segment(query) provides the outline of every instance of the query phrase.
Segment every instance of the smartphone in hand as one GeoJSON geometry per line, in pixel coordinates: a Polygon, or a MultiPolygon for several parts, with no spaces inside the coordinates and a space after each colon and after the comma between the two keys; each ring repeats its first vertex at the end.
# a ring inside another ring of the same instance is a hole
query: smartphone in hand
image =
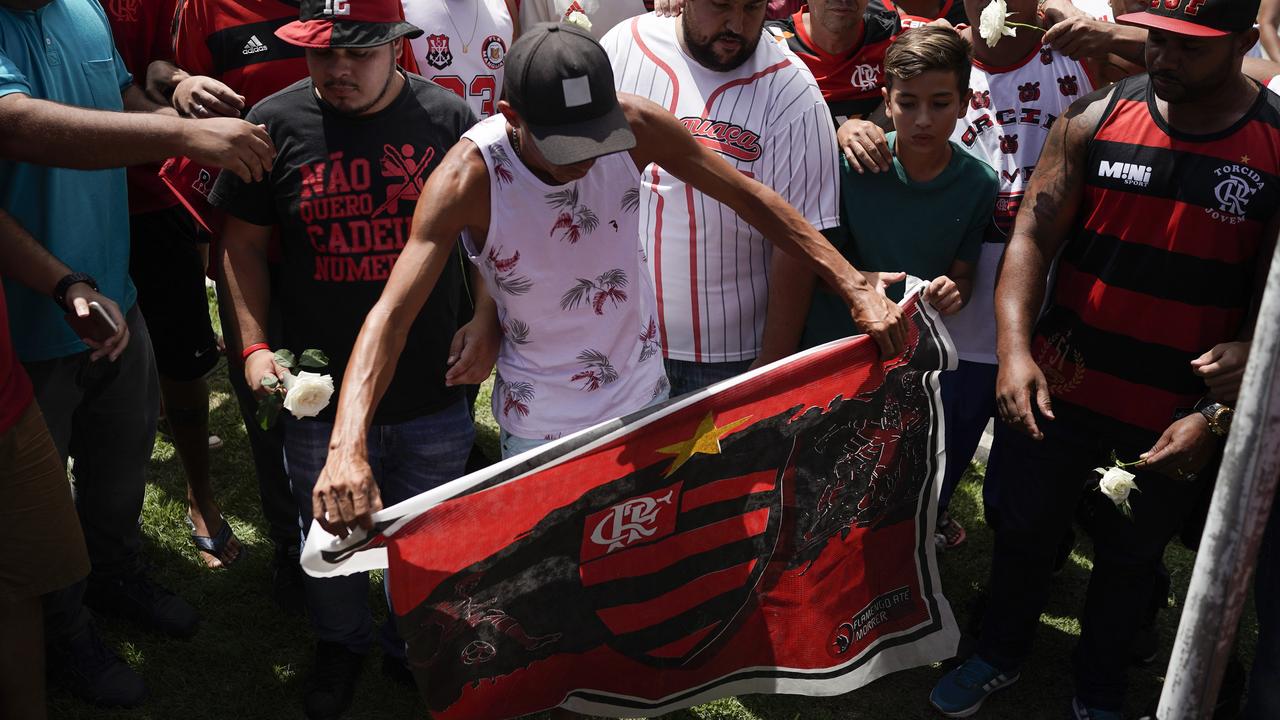
{"type": "Polygon", "coordinates": [[[118,326],[99,302],[92,301],[88,303],[90,313],[87,317],[80,317],[74,313],[69,313],[64,316],[65,320],[80,337],[100,343],[104,342],[114,336],[119,330],[118,326]]]}

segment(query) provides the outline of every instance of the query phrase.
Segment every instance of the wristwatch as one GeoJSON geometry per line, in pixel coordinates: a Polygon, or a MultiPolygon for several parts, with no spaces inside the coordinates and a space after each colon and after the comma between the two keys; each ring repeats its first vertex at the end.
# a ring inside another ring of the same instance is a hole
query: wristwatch
{"type": "Polygon", "coordinates": [[[1206,398],[1196,404],[1195,410],[1204,416],[1208,423],[1211,432],[1220,437],[1227,436],[1235,411],[1230,407],[1210,400],[1206,398]]]}
{"type": "Polygon", "coordinates": [[[98,291],[99,287],[93,277],[84,272],[73,272],[60,279],[53,292],[53,299],[65,312],[70,313],[74,311],[66,303],[66,294],[73,285],[80,283],[88,284],[94,291],[98,291]]]}

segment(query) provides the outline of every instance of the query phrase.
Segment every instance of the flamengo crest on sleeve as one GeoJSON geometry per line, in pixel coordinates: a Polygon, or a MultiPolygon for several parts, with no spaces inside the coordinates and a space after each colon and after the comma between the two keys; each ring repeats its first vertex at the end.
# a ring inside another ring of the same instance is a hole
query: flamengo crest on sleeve
{"type": "Polygon", "coordinates": [[[656,715],[722,697],[748,693],[840,695],[888,673],[945,659],[955,652],[959,631],[939,585],[932,531],[944,456],[937,371],[955,366],[954,349],[937,315],[912,291],[903,305],[911,326],[908,346],[899,357],[881,362],[876,344],[867,336],[837,341],[634,415],[590,428],[379,512],[373,533],[356,533],[342,542],[313,525],[302,562],[312,575],[334,575],[388,566],[392,598],[414,673],[432,716],[447,720],[515,717],[561,705],[578,712],[627,717],[656,715]]]}

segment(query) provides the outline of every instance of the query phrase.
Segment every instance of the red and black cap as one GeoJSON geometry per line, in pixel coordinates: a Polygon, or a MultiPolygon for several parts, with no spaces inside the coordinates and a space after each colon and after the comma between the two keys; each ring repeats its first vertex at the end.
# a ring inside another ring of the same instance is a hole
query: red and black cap
{"type": "Polygon", "coordinates": [[[636,139],[618,101],[610,61],[602,47],[586,31],[561,23],[541,23],[525,31],[512,46],[505,59],[504,93],[507,100],[526,122],[534,144],[547,160],[556,165],[570,165],[635,147],[636,139]]]}
{"type": "Polygon", "coordinates": [[[422,30],[404,20],[403,10],[400,0],[302,0],[299,20],[283,26],[275,31],[276,36],[288,43],[307,48],[361,48],[382,45],[404,36],[415,38],[423,34],[422,30]]]}
{"type": "Polygon", "coordinates": [[[1183,35],[1198,37],[1218,37],[1251,29],[1255,24],[1261,0],[1152,0],[1146,11],[1121,15],[1116,18],[1117,22],[1183,35]]]}

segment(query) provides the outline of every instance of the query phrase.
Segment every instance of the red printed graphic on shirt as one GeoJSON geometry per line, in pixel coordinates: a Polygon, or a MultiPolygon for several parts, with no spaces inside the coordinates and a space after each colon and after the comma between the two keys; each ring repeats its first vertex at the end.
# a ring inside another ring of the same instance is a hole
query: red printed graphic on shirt
{"type": "Polygon", "coordinates": [[[298,217],[303,222],[315,256],[314,280],[325,282],[385,282],[409,236],[413,204],[420,193],[426,170],[434,156],[434,148],[421,152],[406,144],[398,148],[386,145],[379,175],[375,178],[371,161],[363,157],[348,157],[342,152],[332,153],[327,159],[301,165],[301,190],[297,206],[298,217]],[[401,209],[401,200],[410,204],[401,209]]]}
{"type": "Polygon", "coordinates": [[[438,70],[443,70],[452,64],[453,56],[450,47],[450,37],[445,34],[428,34],[427,39],[428,50],[425,60],[428,65],[438,70]]]}
{"type": "Polygon", "coordinates": [[[567,18],[574,12],[586,13],[581,4],[576,0],[575,0],[569,4],[562,16],[562,20],[567,18]]]}
{"type": "Polygon", "coordinates": [[[139,19],[138,14],[141,9],[142,0],[109,0],[105,4],[108,11],[111,15],[113,19],[119,22],[137,22],[139,19]]]}
{"type": "Polygon", "coordinates": [[[502,416],[508,416],[513,412],[522,417],[527,417],[530,411],[530,406],[537,395],[533,384],[525,381],[506,382],[499,373],[495,379],[495,390],[502,399],[502,416]]]}
{"type": "Polygon", "coordinates": [[[759,143],[760,135],[735,124],[698,117],[683,117],[681,122],[695,138],[699,142],[714,150],[739,160],[751,162],[758,159],[763,152],[759,143]]]}
{"type": "Polygon", "coordinates": [[[510,295],[523,295],[533,288],[533,284],[529,277],[518,273],[515,269],[520,259],[520,252],[516,251],[508,257],[502,257],[503,248],[500,244],[495,247],[490,247],[486,254],[484,262],[492,271],[495,285],[498,290],[510,295]]]}
{"type": "Polygon", "coordinates": [[[605,385],[609,385],[619,380],[619,375],[607,355],[595,349],[586,349],[578,354],[577,359],[583,369],[570,377],[569,382],[574,383],[582,382],[579,389],[588,392],[595,392],[605,385]]]}
{"type": "Polygon", "coordinates": [[[586,205],[579,202],[579,191],[576,184],[569,188],[545,195],[548,205],[560,210],[549,234],[551,236],[561,233],[559,239],[566,240],[571,244],[575,244],[585,235],[593,233],[599,222],[597,215],[586,205]]]}
{"type": "Polygon", "coordinates": [[[660,349],[660,343],[658,335],[658,330],[655,317],[651,316],[639,335],[639,340],[641,344],[640,362],[644,362],[657,354],[660,349]]]}
{"type": "Polygon", "coordinates": [[[563,311],[573,310],[580,306],[590,305],[595,315],[603,315],[607,304],[611,303],[615,308],[627,301],[627,294],[624,289],[628,284],[627,274],[622,269],[616,268],[602,273],[595,278],[577,278],[577,282],[561,296],[560,306],[563,311]]]}
{"type": "Polygon", "coordinates": [[[374,211],[373,216],[376,217],[387,211],[397,214],[401,200],[415,205],[421,193],[426,169],[434,158],[435,152],[434,148],[428,148],[421,158],[415,158],[416,150],[412,145],[406,144],[399,148],[386,144],[381,162],[382,176],[386,178],[394,178],[399,184],[388,185],[386,201],[374,211]]]}

